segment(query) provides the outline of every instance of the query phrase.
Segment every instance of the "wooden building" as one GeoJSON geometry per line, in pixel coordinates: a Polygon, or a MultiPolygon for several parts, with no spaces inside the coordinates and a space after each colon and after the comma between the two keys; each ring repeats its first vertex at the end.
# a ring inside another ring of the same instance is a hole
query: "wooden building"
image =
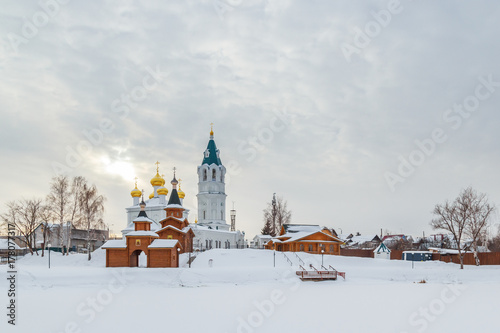
{"type": "Polygon", "coordinates": [[[272,238],[266,245],[266,249],[272,249],[278,251],[304,252],[318,254],[322,253],[327,254],[340,255],[340,246],[344,243],[339,239],[327,228],[322,228],[318,225],[309,225],[287,224],[282,226],[279,236],[272,238]]]}
{"type": "Polygon", "coordinates": [[[102,248],[106,249],[106,267],[138,267],[139,263],[139,257],[141,253],[146,254],[147,260],[147,267],[179,267],[179,254],[186,252],[192,252],[194,233],[190,226],[188,221],[183,217],[184,209],[181,203],[176,189],[177,181],[175,177],[172,181],[173,189],[169,201],[166,207],[166,218],[160,221],[162,228],[156,231],[151,231],[151,225],[153,222],[147,215],[145,209],[146,205],[143,199],[140,205],[141,209],[137,217],[133,220],[134,226],[134,230],[126,234],[124,239],[118,240],[111,240],[105,243],[102,248]]]}

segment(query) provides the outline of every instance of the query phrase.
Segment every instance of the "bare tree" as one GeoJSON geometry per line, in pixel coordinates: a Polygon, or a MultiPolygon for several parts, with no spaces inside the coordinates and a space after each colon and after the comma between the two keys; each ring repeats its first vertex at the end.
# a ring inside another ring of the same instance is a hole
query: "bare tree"
{"type": "Polygon", "coordinates": [[[65,228],[65,224],[70,213],[70,189],[69,178],[65,175],[60,175],[56,177],[53,177],[50,186],[50,192],[47,197],[47,204],[51,211],[51,215],[54,219],[54,221],[59,223],[59,227],[57,230],[57,234],[61,248],[61,254],[64,255],[64,248],[66,243],[64,230],[65,228]]]}
{"type": "Polygon", "coordinates": [[[51,239],[52,233],[51,229],[48,222],[52,220],[53,218],[53,214],[52,210],[49,205],[45,205],[41,207],[39,215],[40,221],[42,224],[41,229],[42,227],[42,245],[43,243],[42,250],[42,255],[40,256],[44,257],[44,250],[47,245],[49,239],[51,239]]]}
{"type": "Polygon", "coordinates": [[[485,238],[485,234],[487,229],[489,219],[495,208],[488,201],[486,195],[482,193],[478,193],[470,187],[463,191],[459,199],[466,208],[467,206],[468,214],[468,218],[466,223],[465,232],[466,236],[470,238],[476,264],[478,266],[481,264],[478,256],[478,243],[485,238]]]}
{"type": "Polygon", "coordinates": [[[460,246],[464,231],[467,220],[463,208],[458,205],[457,199],[452,203],[446,201],[445,204],[439,204],[434,207],[433,214],[437,217],[430,222],[431,226],[435,229],[441,229],[449,231],[453,236],[455,242],[456,242],[459,254],[460,262],[460,268],[463,269],[463,257],[464,255],[460,246]]]}
{"type": "Polygon", "coordinates": [[[479,194],[470,187],[461,192],[457,198],[451,203],[447,202],[443,205],[436,205],[433,212],[438,217],[431,221],[431,226],[435,229],[443,229],[448,231],[452,234],[458,250],[461,269],[463,269],[463,261],[464,253],[461,245],[463,237],[469,236],[471,238],[476,264],[479,265],[479,259],[477,253],[477,245],[487,225],[488,220],[495,207],[489,204],[484,194],[479,194]]]}
{"type": "Polygon", "coordinates": [[[102,218],[104,213],[104,207],[105,197],[99,194],[96,185],[89,185],[85,183],[83,185],[81,194],[79,198],[79,209],[82,215],[83,224],[87,233],[87,242],[88,260],[91,259],[90,245],[95,229],[102,228],[105,226],[102,218]]]}
{"type": "Polygon", "coordinates": [[[35,231],[40,223],[40,212],[43,206],[42,199],[24,199],[18,202],[12,201],[7,203],[7,213],[0,215],[3,223],[12,224],[21,237],[20,239],[28,248],[32,256],[36,247],[35,231]]]}
{"type": "Polygon", "coordinates": [[[287,202],[281,197],[277,197],[273,193],[273,199],[264,210],[264,226],[262,230],[262,234],[272,235],[270,236],[274,237],[279,234],[282,226],[291,222],[291,212],[287,208],[287,202]]]}
{"type": "Polygon", "coordinates": [[[71,186],[71,211],[69,220],[71,224],[68,231],[68,239],[69,239],[67,248],[68,252],[71,247],[71,243],[72,231],[73,227],[80,227],[82,224],[82,215],[80,211],[79,205],[80,199],[82,193],[83,187],[87,183],[86,179],[82,176],[77,176],[73,178],[71,186]]]}

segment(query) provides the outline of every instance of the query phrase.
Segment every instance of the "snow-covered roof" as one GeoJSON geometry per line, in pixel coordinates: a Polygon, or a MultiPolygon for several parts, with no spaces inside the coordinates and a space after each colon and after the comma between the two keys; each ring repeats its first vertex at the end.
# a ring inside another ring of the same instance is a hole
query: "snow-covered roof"
{"type": "Polygon", "coordinates": [[[12,242],[9,243],[8,239],[0,239],[0,248],[1,250],[5,250],[9,249],[9,245],[12,247],[13,246],[15,250],[17,250],[21,249],[16,243],[12,242]]]}
{"type": "Polygon", "coordinates": [[[323,229],[318,225],[311,225],[293,224],[285,224],[283,226],[286,232],[287,233],[306,232],[313,232],[320,231],[323,229]]]}
{"type": "Polygon", "coordinates": [[[178,208],[183,209],[185,208],[181,205],[175,204],[170,204],[165,207],[167,208],[178,208]]]}
{"type": "Polygon", "coordinates": [[[173,248],[177,245],[178,241],[179,240],[171,239],[156,239],[147,247],[150,248],[173,248]]]}
{"type": "Polygon", "coordinates": [[[305,231],[289,233],[283,234],[285,235],[278,236],[272,240],[278,240],[283,243],[294,242],[311,235],[319,232],[333,240],[341,241],[336,237],[320,231],[321,230],[317,230],[313,231],[305,231]]]}
{"type": "Polygon", "coordinates": [[[182,233],[186,233],[182,230],[178,229],[178,228],[171,225],[168,225],[156,231],[158,232],[168,229],[173,229],[182,233]]]}
{"type": "Polygon", "coordinates": [[[141,230],[139,231],[133,231],[126,234],[126,237],[131,236],[146,236],[159,237],[159,236],[156,232],[152,231],[147,231],[141,230]]]}
{"type": "Polygon", "coordinates": [[[152,220],[147,217],[143,216],[139,216],[132,221],[134,222],[144,222],[153,223],[153,220],[152,220]]]}
{"type": "Polygon", "coordinates": [[[102,246],[103,249],[112,248],[127,248],[126,243],[124,239],[119,239],[121,240],[109,240],[105,243],[102,246]]]}
{"type": "Polygon", "coordinates": [[[377,253],[390,253],[391,251],[384,243],[380,243],[380,245],[372,252],[377,253]]]}

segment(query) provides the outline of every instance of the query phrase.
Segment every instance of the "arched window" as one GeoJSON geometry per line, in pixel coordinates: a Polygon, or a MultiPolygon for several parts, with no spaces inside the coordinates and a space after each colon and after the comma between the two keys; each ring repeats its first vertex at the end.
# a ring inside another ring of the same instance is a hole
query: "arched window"
{"type": "Polygon", "coordinates": [[[203,211],[203,219],[206,219],[206,211],[203,211]]]}
{"type": "Polygon", "coordinates": [[[212,181],[215,181],[216,179],[216,171],[214,168],[212,171],[212,181]]]}
{"type": "Polygon", "coordinates": [[[304,244],[300,244],[300,251],[304,251],[304,244]]]}
{"type": "Polygon", "coordinates": [[[313,250],[313,246],[311,243],[309,246],[309,251],[312,252],[313,250]]]}
{"type": "Polygon", "coordinates": [[[203,174],[203,181],[207,181],[207,176],[208,178],[207,174],[207,171],[208,170],[204,169],[203,174]]]}

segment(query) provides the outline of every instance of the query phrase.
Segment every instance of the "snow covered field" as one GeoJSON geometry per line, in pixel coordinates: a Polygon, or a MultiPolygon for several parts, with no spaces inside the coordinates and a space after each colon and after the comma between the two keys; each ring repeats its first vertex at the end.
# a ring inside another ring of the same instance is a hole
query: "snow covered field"
{"type": "MultiPolygon", "coordinates": [[[[4,312],[0,327],[0,332],[205,332],[473,332],[499,332],[500,284],[500,266],[465,267],[462,272],[457,265],[440,262],[416,263],[413,270],[410,262],[335,256],[324,256],[325,266],[331,265],[347,274],[345,281],[302,282],[295,276],[299,261],[292,253],[287,253],[295,266],[290,265],[281,253],[276,253],[276,268],[273,268],[273,251],[248,250],[213,250],[200,254],[193,263],[192,268],[183,267],[178,269],[104,268],[105,254],[103,250],[94,251],[93,261],[88,262],[85,255],[72,255],[67,258],[52,252],[50,271],[47,266],[47,257],[27,256],[17,262],[17,323],[15,327],[7,324],[6,312],[8,283],[6,265],[0,265],[2,276],[0,287],[4,312]],[[213,259],[213,267],[209,267],[209,259],[213,259]]],[[[315,263],[318,268],[321,263],[321,255],[299,254],[306,264],[315,263]]],[[[180,262],[185,264],[187,259],[185,255],[180,262]]]]}

